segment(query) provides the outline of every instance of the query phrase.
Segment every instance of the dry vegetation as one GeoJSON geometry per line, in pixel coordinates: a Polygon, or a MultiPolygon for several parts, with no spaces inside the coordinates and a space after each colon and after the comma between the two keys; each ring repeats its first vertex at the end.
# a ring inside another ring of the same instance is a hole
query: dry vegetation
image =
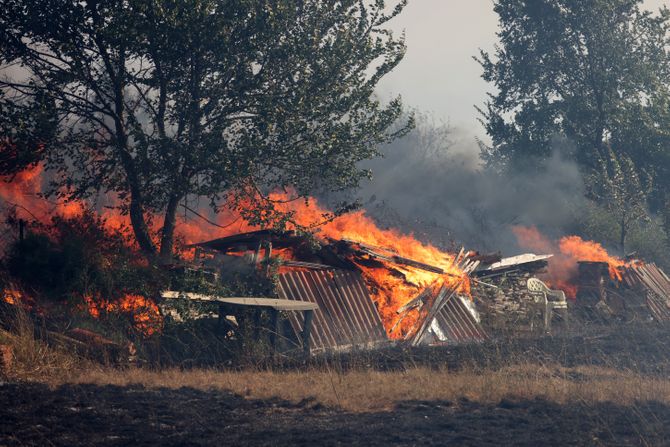
{"type": "Polygon", "coordinates": [[[25,312],[19,311],[10,316],[10,321],[4,322],[11,330],[0,330],[0,345],[10,346],[11,360],[8,369],[0,367],[0,379],[3,375],[10,379],[24,381],[46,381],[53,382],[66,380],[75,370],[84,370],[89,366],[88,362],[73,355],[65,350],[48,346],[35,337],[35,328],[33,323],[25,312]]]}
{"type": "Polygon", "coordinates": [[[592,404],[606,402],[622,405],[633,405],[637,402],[653,400],[670,404],[670,378],[610,367],[586,366],[564,367],[554,363],[526,362],[520,360],[498,368],[482,369],[467,368],[454,371],[417,366],[400,371],[377,371],[361,367],[343,371],[327,367],[318,367],[306,370],[283,371],[261,370],[231,371],[207,369],[173,369],[153,370],[138,368],[119,369],[104,367],[79,359],[59,348],[48,347],[34,338],[34,329],[27,318],[19,314],[12,323],[12,332],[0,331],[0,344],[11,345],[14,357],[11,367],[5,374],[9,380],[42,382],[54,387],[66,384],[125,385],[141,385],[148,388],[177,388],[186,387],[201,390],[227,390],[246,397],[259,399],[276,398],[294,402],[310,399],[327,406],[336,407],[351,411],[371,411],[392,409],[396,403],[403,401],[447,400],[456,401],[464,398],[481,403],[495,403],[505,399],[519,400],[541,398],[560,404],[569,403],[592,404]]]}
{"type": "Polygon", "coordinates": [[[558,403],[579,402],[587,403],[608,402],[628,406],[638,401],[655,400],[670,404],[670,379],[650,378],[634,373],[594,367],[563,368],[556,366],[526,364],[508,367],[495,371],[476,372],[468,371],[453,372],[416,368],[402,372],[356,371],[341,372],[319,370],[292,372],[255,371],[233,372],[206,370],[183,371],[174,369],[154,372],[138,369],[124,371],[108,370],[77,371],[66,383],[82,383],[124,385],[139,384],[150,388],[163,387],[170,388],[189,387],[202,390],[227,390],[252,398],[262,399],[276,397],[295,402],[312,398],[320,403],[353,411],[366,411],[390,409],[398,402],[412,400],[447,400],[454,401],[464,398],[483,403],[496,403],[504,399],[530,399],[541,398],[558,403]]]}

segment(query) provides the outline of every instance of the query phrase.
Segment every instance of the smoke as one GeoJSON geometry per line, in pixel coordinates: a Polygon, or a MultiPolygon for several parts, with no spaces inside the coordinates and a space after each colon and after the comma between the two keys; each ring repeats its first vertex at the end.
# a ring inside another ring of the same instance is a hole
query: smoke
{"type": "Polygon", "coordinates": [[[365,166],[373,171],[373,180],[364,184],[355,194],[362,202],[368,214],[384,226],[395,227],[446,248],[461,245],[483,251],[501,251],[508,253],[521,250],[511,228],[518,225],[535,226],[550,237],[566,234],[577,212],[584,204],[584,182],[576,163],[570,159],[575,148],[565,139],[555,138],[552,154],[533,171],[502,174],[481,166],[478,143],[464,131],[434,120],[424,115],[419,115],[417,128],[407,136],[381,149],[385,157],[369,161],[365,166]]]}

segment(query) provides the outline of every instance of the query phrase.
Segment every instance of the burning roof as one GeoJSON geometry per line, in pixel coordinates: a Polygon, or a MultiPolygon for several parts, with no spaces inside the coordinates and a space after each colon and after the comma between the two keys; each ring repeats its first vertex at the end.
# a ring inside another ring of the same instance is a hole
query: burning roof
{"type": "MultiPolygon", "coordinates": [[[[338,239],[332,237],[322,238],[317,246],[293,232],[281,233],[269,231],[255,231],[195,244],[199,250],[214,250],[220,253],[240,256],[247,252],[252,252],[251,260],[260,261],[258,253],[263,252],[266,259],[272,258],[273,249],[280,259],[278,292],[283,298],[315,302],[321,309],[314,314],[314,347],[319,348],[376,343],[390,339],[407,340],[413,343],[437,341],[461,341],[484,340],[486,336],[470,310],[458,297],[463,295],[469,301],[470,279],[468,274],[479,265],[479,261],[471,261],[464,249],[456,256],[440,252],[440,256],[435,256],[436,248],[421,246],[431,260],[440,259],[439,265],[407,257],[407,251],[393,246],[379,246],[346,238],[338,239]],[[415,302],[410,306],[404,306],[409,302],[415,302]],[[434,337],[425,337],[428,332],[434,337]]],[[[296,334],[301,331],[300,315],[289,317],[296,334]]]]}

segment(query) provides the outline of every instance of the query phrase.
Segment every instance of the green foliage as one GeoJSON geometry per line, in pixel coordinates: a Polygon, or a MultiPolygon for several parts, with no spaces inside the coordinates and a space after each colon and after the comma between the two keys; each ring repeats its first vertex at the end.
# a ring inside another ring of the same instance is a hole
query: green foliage
{"type": "Polygon", "coordinates": [[[109,232],[104,227],[104,222],[89,211],[79,217],[73,218],[54,217],[51,224],[33,228],[23,241],[17,241],[10,249],[5,259],[5,266],[12,278],[19,281],[25,288],[56,301],[75,300],[80,302],[83,296],[100,296],[107,300],[114,300],[124,293],[135,293],[150,297],[155,296],[165,282],[163,274],[153,267],[139,260],[136,252],[130,248],[123,234],[109,232]]]}
{"type": "MultiPolygon", "coordinates": [[[[661,218],[652,217],[648,219],[635,221],[628,229],[626,248],[627,254],[634,254],[644,260],[656,263],[666,270],[670,270],[670,255],[667,248],[669,242],[661,218]]],[[[584,210],[579,223],[573,230],[587,239],[598,241],[606,247],[618,247],[620,240],[620,222],[618,214],[613,214],[605,207],[590,201],[584,210]]]]}
{"type": "Polygon", "coordinates": [[[617,220],[620,233],[619,246],[624,256],[626,252],[626,238],[631,227],[643,221],[649,220],[647,204],[647,198],[652,188],[651,178],[642,179],[631,158],[623,154],[616,154],[609,146],[605,157],[599,157],[599,170],[589,178],[590,197],[599,203],[617,220]]]}
{"type": "Polygon", "coordinates": [[[482,51],[478,60],[484,70],[483,77],[497,89],[481,111],[483,123],[492,140],[492,145],[484,148],[484,154],[490,163],[514,167],[534,165],[538,159],[549,155],[551,136],[558,134],[568,136],[578,147],[578,160],[589,169],[595,167],[599,156],[606,156],[605,142],[609,140],[617,152],[625,151],[640,168],[651,168],[661,159],[668,161],[667,141],[667,106],[670,96],[667,78],[670,68],[670,60],[666,54],[670,25],[670,11],[665,8],[657,15],[641,9],[642,0],[516,0],[495,2],[495,10],[500,19],[499,43],[494,56],[482,51]]]}
{"type": "Polygon", "coordinates": [[[359,162],[377,155],[376,146],[405,133],[412,121],[393,127],[402,113],[399,97],[384,105],[373,96],[377,83],[402,60],[405,50],[404,38],[395,38],[385,25],[405,7],[405,0],[390,8],[384,0],[289,0],[271,1],[227,0],[104,0],[98,1],[6,0],[0,20],[0,71],[11,76],[0,79],[3,103],[20,114],[22,121],[30,121],[38,97],[51,104],[57,137],[31,160],[42,159],[55,174],[51,193],[79,199],[100,191],[117,193],[123,210],[129,213],[138,244],[151,257],[157,250],[146,221],[148,212],[164,214],[160,248],[166,262],[172,255],[176,210],[182,201],[205,196],[216,210],[225,205],[239,210],[245,219],[263,226],[283,226],[291,219],[280,212],[267,193],[276,189],[290,190],[293,199],[304,197],[317,189],[341,190],[355,186],[370,173],[357,167],[359,162]],[[13,76],[12,67],[21,67],[22,76],[13,76]]]}
{"type": "Polygon", "coordinates": [[[642,9],[643,0],[497,0],[493,6],[500,19],[499,43],[493,55],[483,51],[477,59],[483,69],[483,78],[496,89],[480,112],[482,122],[492,142],[490,146],[482,145],[482,152],[489,165],[501,169],[534,171],[552,151],[552,138],[557,135],[568,137],[577,146],[576,159],[586,176],[591,199],[598,201],[618,223],[618,241],[613,245],[625,249],[626,239],[633,227],[643,227],[648,210],[666,217],[666,198],[670,190],[670,68],[670,11],[666,6],[656,13],[642,9]]]}

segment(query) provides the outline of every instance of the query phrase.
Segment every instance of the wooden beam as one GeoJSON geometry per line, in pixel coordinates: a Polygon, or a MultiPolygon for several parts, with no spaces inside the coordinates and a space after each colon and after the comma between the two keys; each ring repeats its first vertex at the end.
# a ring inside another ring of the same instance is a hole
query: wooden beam
{"type": "Polygon", "coordinates": [[[332,269],[335,268],[324,264],[313,263],[298,261],[288,260],[282,260],[281,265],[289,267],[296,267],[312,269],[317,270],[321,270],[332,269]]]}
{"type": "Polygon", "coordinates": [[[270,343],[272,350],[273,357],[277,352],[277,346],[279,327],[279,311],[275,309],[270,309],[270,343]]]}
{"type": "Polygon", "coordinates": [[[447,302],[451,299],[458,289],[458,285],[452,286],[448,286],[444,285],[438,294],[422,323],[419,330],[414,336],[412,342],[412,346],[416,346],[420,343],[421,339],[437,314],[447,302]]]}
{"type": "Polygon", "coordinates": [[[399,314],[412,309],[419,306],[419,305],[423,304],[424,300],[428,297],[433,289],[434,283],[430,286],[426,287],[421,293],[411,300],[404,305],[396,311],[399,314]]]}
{"type": "Polygon", "coordinates": [[[306,356],[309,356],[311,351],[310,348],[310,341],[311,329],[314,311],[312,310],[306,310],[304,313],[304,323],[303,327],[302,336],[303,351],[306,356]]]}
{"type": "Polygon", "coordinates": [[[441,268],[424,263],[407,258],[402,257],[394,255],[392,258],[393,262],[400,264],[406,265],[424,270],[435,273],[439,274],[443,274],[446,272],[441,268]]]}

